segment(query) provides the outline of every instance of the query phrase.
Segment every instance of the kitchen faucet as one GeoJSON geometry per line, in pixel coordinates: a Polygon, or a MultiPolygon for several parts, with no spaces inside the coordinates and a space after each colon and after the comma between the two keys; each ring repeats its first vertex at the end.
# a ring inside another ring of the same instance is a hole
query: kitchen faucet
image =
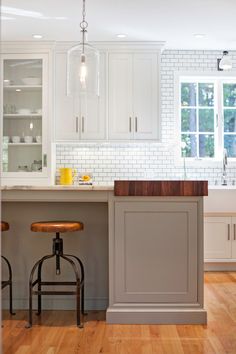
{"type": "Polygon", "coordinates": [[[223,185],[227,185],[227,180],[226,176],[227,176],[226,170],[227,160],[227,150],[225,149],[223,149],[223,165],[222,176],[222,180],[221,184],[223,185]]]}

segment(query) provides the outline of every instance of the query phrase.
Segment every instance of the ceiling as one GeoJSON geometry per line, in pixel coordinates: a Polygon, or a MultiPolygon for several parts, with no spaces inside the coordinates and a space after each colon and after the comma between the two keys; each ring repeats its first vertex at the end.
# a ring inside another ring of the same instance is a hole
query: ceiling
{"type": "MultiPolygon", "coordinates": [[[[166,48],[191,49],[236,49],[236,23],[235,19],[236,9],[236,0],[86,0],[86,18],[89,24],[88,28],[89,40],[94,41],[120,41],[116,36],[119,32],[127,34],[126,41],[166,41],[166,48]],[[195,39],[194,34],[206,34],[204,38],[195,39]]],[[[70,41],[80,40],[80,28],[82,0],[2,0],[2,15],[1,28],[2,40],[33,40],[32,34],[43,34],[43,40],[70,41]]]]}

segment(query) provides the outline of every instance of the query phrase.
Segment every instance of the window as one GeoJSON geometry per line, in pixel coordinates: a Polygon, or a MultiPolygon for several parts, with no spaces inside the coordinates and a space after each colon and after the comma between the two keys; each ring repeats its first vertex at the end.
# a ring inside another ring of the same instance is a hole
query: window
{"type": "Polygon", "coordinates": [[[182,156],[193,158],[220,158],[222,155],[223,148],[227,149],[228,157],[236,157],[236,80],[230,79],[198,77],[181,77],[180,84],[180,99],[179,97],[180,107],[181,135],[182,156]]]}

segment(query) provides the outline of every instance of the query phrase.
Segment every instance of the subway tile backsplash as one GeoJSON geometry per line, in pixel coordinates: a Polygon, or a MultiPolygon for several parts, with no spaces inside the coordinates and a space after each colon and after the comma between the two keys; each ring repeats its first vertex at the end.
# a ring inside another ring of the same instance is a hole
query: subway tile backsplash
{"type": "MultiPolygon", "coordinates": [[[[216,71],[216,59],[222,55],[222,51],[184,50],[166,50],[162,52],[161,67],[161,124],[162,138],[160,143],[89,143],[57,144],[56,151],[56,155],[57,181],[59,167],[71,167],[76,169],[80,172],[88,171],[93,173],[94,182],[101,184],[105,184],[111,182],[116,179],[180,179],[184,177],[184,173],[183,164],[175,164],[175,153],[173,150],[173,143],[176,139],[176,131],[177,127],[174,109],[174,75],[175,71],[216,71]]],[[[186,170],[187,178],[192,179],[207,179],[210,184],[215,184],[216,179],[219,182],[221,178],[222,170],[221,164],[210,163],[207,165],[203,162],[197,161],[196,167],[186,161],[186,170]]],[[[234,166],[227,165],[227,176],[230,181],[236,180],[236,168],[234,162],[234,166]]],[[[236,52],[230,52],[234,65],[236,65],[236,52]]]]}

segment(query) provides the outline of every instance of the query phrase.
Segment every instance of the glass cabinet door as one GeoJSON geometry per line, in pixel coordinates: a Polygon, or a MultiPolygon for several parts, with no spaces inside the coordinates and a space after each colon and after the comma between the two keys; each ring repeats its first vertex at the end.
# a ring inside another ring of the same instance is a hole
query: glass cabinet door
{"type": "Polygon", "coordinates": [[[43,59],[18,57],[16,58],[3,58],[3,127],[2,150],[2,172],[27,172],[42,173],[43,167],[43,113],[44,109],[43,94],[43,59]]]}

